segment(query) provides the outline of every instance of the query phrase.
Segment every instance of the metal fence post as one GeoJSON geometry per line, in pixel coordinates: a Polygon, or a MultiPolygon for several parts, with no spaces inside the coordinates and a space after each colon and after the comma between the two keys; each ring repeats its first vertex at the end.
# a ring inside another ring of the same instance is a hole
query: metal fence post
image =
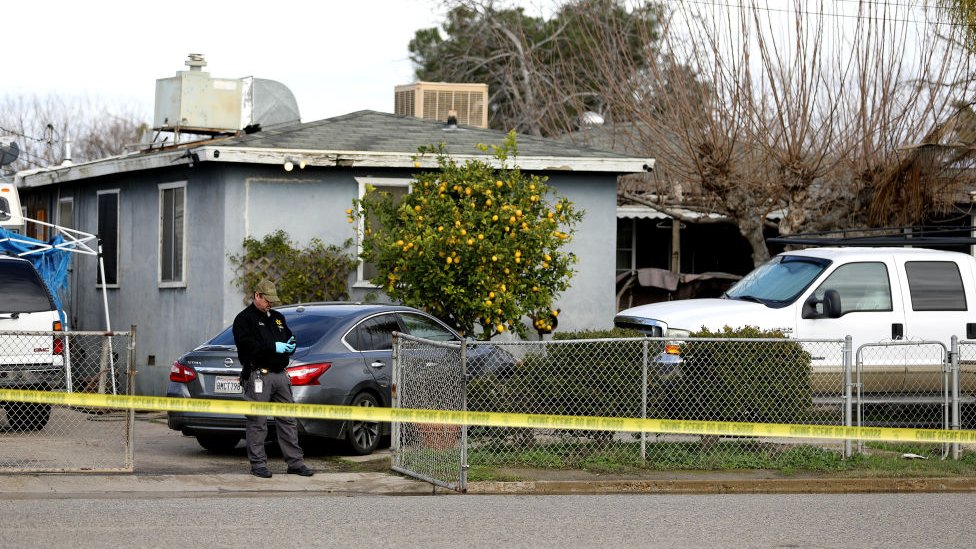
{"type": "MultiPolygon", "coordinates": [[[[852,367],[853,363],[852,358],[852,336],[848,335],[844,339],[843,358],[844,380],[844,400],[845,404],[844,415],[844,423],[845,427],[851,427],[853,411],[852,402],[852,367]]],[[[852,458],[852,442],[850,438],[846,438],[844,442],[844,459],[852,458]]]]}
{"type": "MultiPolygon", "coordinates": [[[[400,398],[399,394],[401,386],[401,368],[400,357],[401,339],[397,331],[392,334],[393,340],[392,356],[391,395],[391,405],[394,410],[400,408],[400,398]]],[[[401,426],[400,422],[396,421],[391,424],[391,449],[393,456],[393,465],[396,466],[400,464],[402,453],[401,426]]]]}
{"type": "MultiPolygon", "coordinates": [[[[950,365],[951,387],[951,430],[959,430],[961,427],[960,408],[959,365],[959,357],[960,349],[957,335],[953,335],[951,339],[950,365]]],[[[951,453],[954,460],[960,459],[960,446],[958,442],[954,442],[951,446],[951,453]]]]}
{"type": "MultiPolygon", "coordinates": [[[[134,367],[136,360],[136,325],[131,325],[129,331],[127,377],[126,395],[135,395],[135,379],[136,371],[134,367]]],[[[127,411],[127,449],[125,461],[125,467],[131,470],[134,466],[134,436],[135,410],[130,406],[127,411]]]]}
{"type": "MultiPolygon", "coordinates": [[[[648,399],[648,350],[649,342],[645,339],[642,346],[642,383],[642,419],[647,419],[648,399]]],[[[642,430],[641,434],[640,453],[642,463],[646,463],[646,446],[647,432],[642,430]]]]}
{"type": "MultiPolygon", "coordinates": [[[[467,475],[469,467],[467,457],[467,441],[468,425],[462,425],[461,429],[460,452],[459,491],[465,494],[467,486],[467,475]]],[[[460,347],[461,385],[461,411],[467,411],[467,392],[468,378],[466,356],[467,339],[462,339],[460,347]]]]}

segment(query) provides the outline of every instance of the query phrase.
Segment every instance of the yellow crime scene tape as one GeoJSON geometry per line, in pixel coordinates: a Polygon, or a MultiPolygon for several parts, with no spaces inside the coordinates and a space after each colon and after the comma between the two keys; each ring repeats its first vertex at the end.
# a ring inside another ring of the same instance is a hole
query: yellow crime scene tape
{"type": "Polygon", "coordinates": [[[415,409],[284,403],[266,403],[237,400],[226,400],[52,392],[0,389],[0,401],[30,402],[66,406],[243,415],[285,416],[306,418],[376,422],[427,423],[570,430],[597,430],[678,434],[797,438],[842,439],[942,443],[976,443],[976,430],[957,430],[792,424],[756,423],[688,420],[627,418],[415,409]]]}

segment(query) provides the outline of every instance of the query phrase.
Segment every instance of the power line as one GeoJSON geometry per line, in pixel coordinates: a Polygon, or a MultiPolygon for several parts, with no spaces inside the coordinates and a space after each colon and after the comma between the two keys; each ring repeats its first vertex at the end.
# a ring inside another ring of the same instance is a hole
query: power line
{"type": "MultiPolygon", "coordinates": [[[[966,24],[948,20],[933,19],[927,20],[887,17],[882,15],[864,14],[848,14],[832,12],[776,8],[745,3],[745,0],[723,2],[716,0],[681,0],[681,2],[721,8],[732,8],[762,11],[776,13],[840,18],[860,20],[874,20],[895,23],[909,23],[968,28],[966,24]]],[[[910,8],[918,7],[917,5],[903,4],[893,4],[881,1],[871,2],[859,2],[859,0],[837,0],[844,1],[850,4],[857,2],[858,4],[865,3],[877,5],[892,6],[910,8]]]]}

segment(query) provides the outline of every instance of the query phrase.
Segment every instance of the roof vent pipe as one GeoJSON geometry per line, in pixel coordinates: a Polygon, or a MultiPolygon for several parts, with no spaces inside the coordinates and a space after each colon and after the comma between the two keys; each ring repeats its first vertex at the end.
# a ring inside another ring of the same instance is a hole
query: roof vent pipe
{"type": "Polygon", "coordinates": [[[185,60],[185,64],[189,69],[191,71],[202,71],[202,68],[207,65],[203,54],[189,53],[186,62],[185,60]]]}

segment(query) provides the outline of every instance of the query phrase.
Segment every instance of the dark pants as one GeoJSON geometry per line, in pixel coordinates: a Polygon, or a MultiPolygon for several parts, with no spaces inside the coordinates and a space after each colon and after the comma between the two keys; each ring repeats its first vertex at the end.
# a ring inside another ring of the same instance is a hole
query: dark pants
{"type": "MultiPolygon", "coordinates": [[[[285,372],[261,374],[257,371],[253,371],[246,384],[244,394],[246,401],[294,403],[289,376],[285,372]],[[259,375],[264,385],[260,393],[254,393],[255,381],[259,375]]],[[[304,465],[303,452],[298,443],[297,419],[290,417],[274,417],[279,447],[289,468],[299,468],[304,465]]],[[[267,466],[265,443],[267,436],[267,416],[247,416],[246,417],[246,445],[252,469],[267,466]]]]}

